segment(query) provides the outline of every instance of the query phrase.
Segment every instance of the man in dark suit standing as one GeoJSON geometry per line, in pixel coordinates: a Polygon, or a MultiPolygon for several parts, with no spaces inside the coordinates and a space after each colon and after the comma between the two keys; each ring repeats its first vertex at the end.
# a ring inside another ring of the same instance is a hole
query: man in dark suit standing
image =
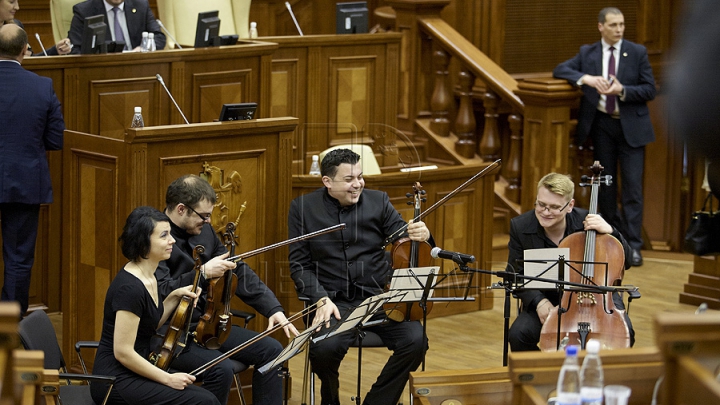
{"type": "Polygon", "coordinates": [[[142,32],[153,33],[157,51],[163,49],[166,43],[166,39],[149,5],[147,0],[87,0],[73,6],[73,17],[70,30],[68,35],[74,46],[72,53],[80,53],[84,28],[84,22],[86,18],[97,15],[104,15],[107,26],[106,31],[106,39],[110,38],[116,42],[126,42],[125,51],[133,50],[138,51],[142,41],[142,32]]]}
{"type": "Polygon", "coordinates": [[[643,245],[642,234],[643,198],[642,189],[645,145],[653,141],[655,137],[650,118],[647,102],[655,98],[656,91],[654,79],[645,46],[622,39],[625,27],[623,13],[618,8],[610,7],[600,11],[598,21],[602,41],[589,45],[583,45],[576,56],[558,65],[553,72],[554,77],[568,80],[571,84],[581,87],[583,92],[578,118],[577,144],[582,145],[590,136],[594,147],[594,158],[604,166],[604,173],[612,176],[614,183],[599,194],[599,211],[610,224],[620,229],[627,238],[632,250],[631,262],[633,266],[643,265],[640,250],[643,245]],[[622,185],[621,201],[622,205],[622,215],[618,211],[617,203],[618,165],[620,169],[622,185]]]}
{"type": "Polygon", "coordinates": [[[60,104],[55,94],[51,79],[39,76],[22,68],[21,64],[28,44],[27,34],[18,25],[6,24],[0,27],[0,128],[0,221],[2,232],[4,270],[3,301],[19,301],[23,314],[28,308],[29,289],[36,242],[40,204],[51,203],[53,199],[50,175],[45,151],[62,149],[64,122],[60,104]]]}

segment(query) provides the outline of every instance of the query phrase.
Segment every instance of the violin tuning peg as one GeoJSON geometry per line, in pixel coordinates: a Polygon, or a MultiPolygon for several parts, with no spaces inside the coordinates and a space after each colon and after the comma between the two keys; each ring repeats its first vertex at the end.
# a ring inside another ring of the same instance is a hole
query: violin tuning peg
{"type": "Polygon", "coordinates": [[[411,193],[406,193],[406,197],[409,198],[413,196],[413,194],[411,193]]]}
{"type": "Polygon", "coordinates": [[[413,205],[413,202],[411,201],[407,201],[406,204],[409,205],[413,205]]]}

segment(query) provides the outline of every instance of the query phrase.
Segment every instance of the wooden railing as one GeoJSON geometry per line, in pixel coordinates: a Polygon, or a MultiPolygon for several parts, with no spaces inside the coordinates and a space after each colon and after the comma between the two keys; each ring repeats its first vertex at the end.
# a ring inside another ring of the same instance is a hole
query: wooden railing
{"type": "Polygon", "coordinates": [[[575,156],[570,137],[570,110],[578,98],[578,92],[565,81],[546,77],[516,80],[440,17],[440,12],[450,0],[387,0],[396,12],[396,29],[404,35],[404,42],[400,76],[400,99],[398,127],[434,144],[437,148],[428,148],[428,159],[442,161],[452,164],[466,164],[503,158],[503,167],[496,192],[516,214],[531,207],[535,197],[534,185],[524,194],[522,185],[533,185],[548,172],[572,173],[577,166],[571,158],[575,156]]]}

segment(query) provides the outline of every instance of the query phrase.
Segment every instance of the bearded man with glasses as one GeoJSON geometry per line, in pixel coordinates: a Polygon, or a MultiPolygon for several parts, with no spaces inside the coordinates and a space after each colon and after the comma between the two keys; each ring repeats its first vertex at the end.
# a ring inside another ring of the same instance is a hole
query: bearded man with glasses
{"type": "MultiPolygon", "coordinates": [[[[538,183],[536,200],[534,209],[516,217],[511,220],[507,271],[524,274],[522,261],[525,249],[557,248],[561,240],[573,233],[586,230],[593,230],[603,234],[610,234],[621,242],[625,255],[625,268],[630,268],[631,248],[621,233],[606,222],[600,215],[589,214],[587,210],[575,207],[574,192],[574,182],[566,175],[551,173],[543,177],[538,183]]],[[[522,302],[522,310],[518,315],[509,330],[509,341],[512,352],[538,350],[538,344],[542,327],[552,309],[560,303],[560,294],[555,290],[526,290],[516,294],[522,302]]],[[[613,300],[616,307],[621,310],[625,309],[621,294],[613,293],[613,300]]],[[[626,312],[625,316],[630,333],[631,345],[635,343],[634,330],[626,312]]]]}

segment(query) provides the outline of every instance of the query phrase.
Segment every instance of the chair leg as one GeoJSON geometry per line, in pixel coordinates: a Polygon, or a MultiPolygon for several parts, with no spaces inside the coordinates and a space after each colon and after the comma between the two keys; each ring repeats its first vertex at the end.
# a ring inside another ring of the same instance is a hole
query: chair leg
{"type": "Polygon", "coordinates": [[[240,401],[242,405],[247,405],[242,391],[242,387],[239,375],[234,373],[233,377],[235,384],[236,385],[240,401]]]}

